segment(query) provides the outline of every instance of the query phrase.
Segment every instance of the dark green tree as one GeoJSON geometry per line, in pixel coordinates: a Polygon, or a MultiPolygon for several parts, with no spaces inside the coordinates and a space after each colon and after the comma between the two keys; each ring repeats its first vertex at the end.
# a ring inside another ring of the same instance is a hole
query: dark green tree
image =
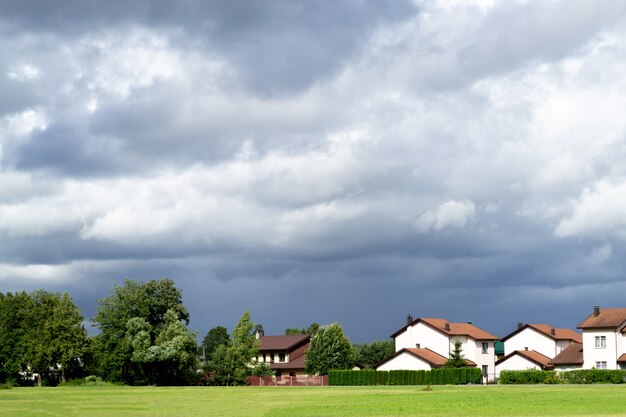
{"type": "Polygon", "coordinates": [[[228,345],[230,342],[230,337],[226,328],[222,326],[216,326],[208,331],[204,338],[202,342],[201,348],[204,348],[204,352],[203,352],[206,357],[205,361],[210,361],[213,359],[213,355],[219,345],[228,345]]]}
{"type": "Polygon", "coordinates": [[[309,348],[306,353],[305,362],[306,373],[325,375],[331,370],[351,369],[354,364],[355,356],[350,343],[344,334],[342,327],[337,323],[332,324],[320,327],[318,332],[312,336],[309,348]]]}
{"type": "Polygon", "coordinates": [[[314,322],[307,328],[289,328],[285,329],[285,335],[298,335],[303,334],[301,335],[308,334],[312,335],[316,334],[320,327],[319,323],[314,322]]]}
{"type": "Polygon", "coordinates": [[[219,345],[213,355],[213,360],[207,364],[206,368],[211,375],[211,382],[216,385],[245,385],[247,382],[247,377],[251,375],[255,358],[258,356],[258,351],[259,347],[258,342],[253,332],[254,324],[251,320],[250,314],[247,310],[242,316],[233,330],[231,337],[231,343],[228,345],[219,345]]]}
{"type": "Polygon", "coordinates": [[[120,381],[130,384],[147,383],[154,375],[153,364],[132,359],[134,350],[133,343],[140,343],[137,335],[142,331],[146,331],[150,346],[155,344],[158,337],[171,323],[166,322],[165,315],[171,310],[179,322],[188,325],[189,315],[182,301],[182,292],[177,288],[172,280],[165,278],[146,282],[137,282],[126,279],[123,286],[115,285],[112,294],[98,301],[99,305],[95,317],[91,320],[101,331],[94,341],[93,355],[102,376],[109,380],[120,381]],[[130,328],[137,333],[133,335],[137,337],[126,337],[129,330],[129,321],[136,318],[141,319],[132,321],[130,328]]]}
{"type": "Polygon", "coordinates": [[[26,324],[31,317],[31,310],[32,298],[25,292],[0,294],[0,382],[9,381],[19,383],[21,379],[20,372],[27,371],[25,360],[25,351],[28,346],[26,335],[28,328],[26,324]]]}
{"type": "Polygon", "coordinates": [[[374,365],[383,360],[389,357],[395,353],[395,344],[393,340],[386,340],[382,341],[374,341],[370,343],[358,344],[353,345],[354,352],[356,357],[355,361],[357,365],[361,366],[365,369],[373,369],[374,365]]]}
{"type": "Polygon", "coordinates": [[[444,366],[447,368],[461,368],[467,366],[467,364],[463,356],[462,349],[462,344],[460,340],[456,339],[454,343],[454,349],[450,353],[449,358],[446,362],[444,366]]]}

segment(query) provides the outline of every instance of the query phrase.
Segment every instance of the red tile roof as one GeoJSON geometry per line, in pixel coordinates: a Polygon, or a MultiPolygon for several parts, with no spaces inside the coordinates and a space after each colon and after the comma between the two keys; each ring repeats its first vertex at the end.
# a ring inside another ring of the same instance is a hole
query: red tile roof
{"type": "Polygon", "coordinates": [[[592,313],[576,327],[581,329],[598,328],[617,328],[626,323],[626,308],[601,308],[597,317],[592,313]]]}
{"type": "Polygon", "coordinates": [[[261,336],[259,340],[259,349],[261,352],[266,351],[288,351],[310,340],[311,335],[285,335],[283,336],[261,336]]]}
{"type": "Polygon", "coordinates": [[[455,323],[439,318],[416,318],[410,325],[406,325],[394,333],[391,337],[394,338],[397,336],[409,327],[414,325],[421,321],[422,322],[432,327],[449,336],[468,336],[476,340],[498,340],[499,338],[469,323],[455,323]],[[446,325],[448,325],[448,329],[446,329],[446,325]]]}
{"type": "Polygon", "coordinates": [[[510,338],[527,328],[531,328],[555,340],[570,340],[578,343],[582,343],[582,335],[574,330],[565,328],[555,328],[547,324],[527,324],[512,332],[500,340],[505,341],[510,338]]]}
{"type": "Polygon", "coordinates": [[[498,360],[495,364],[498,365],[504,362],[511,357],[516,355],[521,356],[543,368],[552,368],[552,365],[550,363],[550,358],[534,350],[517,350],[498,360]]]}
{"type": "MultiPolygon", "coordinates": [[[[449,359],[427,348],[405,348],[398,351],[393,355],[389,357],[375,365],[375,369],[388,362],[398,356],[404,353],[408,353],[418,358],[423,360],[431,365],[431,367],[437,368],[438,367],[443,367],[448,360],[449,359]]],[[[477,366],[474,362],[466,359],[465,361],[468,366],[477,366]]]]}
{"type": "Polygon", "coordinates": [[[564,349],[550,361],[550,364],[555,365],[583,365],[583,345],[580,343],[572,343],[564,349]]]}

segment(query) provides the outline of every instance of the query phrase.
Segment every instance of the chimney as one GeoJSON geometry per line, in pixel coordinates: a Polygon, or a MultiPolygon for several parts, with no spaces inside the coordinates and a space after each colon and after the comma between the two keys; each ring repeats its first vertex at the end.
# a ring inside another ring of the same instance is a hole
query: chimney
{"type": "Polygon", "coordinates": [[[528,351],[528,347],[523,348],[526,350],[524,351],[528,351]]]}
{"type": "Polygon", "coordinates": [[[472,325],[472,321],[467,321],[467,324],[472,325]]]}
{"type": "Polygon", "coordinates": [[[407,325],[411,325],[413,321],[413,318],[411,314],[410,313],[407,317],[407,325]]]}
{"type": "Polygon", "coordinates": [[[556,332],[554,328],[552,328],[551,331],[551,335],[554,336],[556,335],[556,332]]]}
{"type": "Polygon", "coordinates": [[[450,323],[446,322],[444,327],[445,331],[450,331],[450,323]]]}
{"type": "Polygon", "coordinates": [[[593,309],[593,315],[594,317],[598,317],[600,313],[600,307],[598,306],[594,306],[593,309]]]}
{"type": "Polygon", "coordinates": [[[260,336],[260,332],[258,329],[255,334],[256,339],[259,340],[261,335],[260,336]]]}
{"type": "Polygon", "coordinates": [[[518,322],[517,325],[517,329],[521,329],[523,327],[523,323],[522,322],[518,322]]]}

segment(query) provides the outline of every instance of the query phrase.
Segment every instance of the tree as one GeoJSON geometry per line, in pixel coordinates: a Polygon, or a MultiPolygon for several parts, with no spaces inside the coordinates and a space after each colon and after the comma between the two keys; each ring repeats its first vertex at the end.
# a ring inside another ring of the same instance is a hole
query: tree
{"type": "Polygon", "coordinates": [[[302,328],[287,328],[285,331],[285,335],[298,335],[303,334],[301,335],[308,334],[312,335],[316,334],[320,327],[319,323],[314,322],[307,328],[306,329],[302,328]]]}
{"type": "Polygon", "coordinates": [[[306,373],[325,375],[331,370],[351,369],[354,363],[355,357],[351,344],[344,334],[343,330],[337,322],[333,324],[322,326],[316,334],[312,336],[309,348],[306,353],[305,362],[306,373]]]}
{"type": "Polygon", "coordinates": [[[255,335],[256,337],[257,333],[259,336],[264,336],[264,329],[262,324],[256,324],[254,327],[253,332],[255,335]]]}
{"type": "Polygon", "coordinates": [[[467,364],[463,356],[462,351],[462,344],[460,340],[456,339],[454,343],[454,350],[450,353],[449,358],[445,363],[444,367],[449,368],[461,368],[467,366],[467,364]]]}
{"type": "Polygon", "coordinates": [[[366,343],[353,345],[356,358],[356,363],[362,366],[366,369],[373,369],[374,365],[394,354],[395,350],[395,344],[393,340],[385,340],[383,341],[374,341],[369,344],[366,343]]]}
{"type": "Polygon", "coordinates": [[[49,347],[53,361],[61,365],[61,380],[65,383],[67,373],[77,369],[81,366],[79,360],[83,358],[88,346],[87,337],[87,333],[83,325],[83,317],[81,311],[73,302],[68,293],[56,295],[55,304],[52,310],[52,316],[46,322],[45,328],[50,342],[49,347]]]}
{"type": "Polygon", "coordinates": [[[202,342],[202,346],[204,349],[205,361],[210,361],[213,359],[213,355],[219,345],[228,345],[230,342],[230,337],[226,328],[222,326],[216,326],[208,331],[202,342]]]}
{"type": "Polygon", "coordinates": [[[132,348],[131,360],[136,363],[145,365],[144,371],[150,384],[168,384],[185,381],[197,361],[195,335],[184,326],[174,310],[168,310],[163,317],[165,326],[152,343],[150,335],[152,331],[151,326],[145,319],[137,317],[130,319],[127,324],[127,337],[132,348]]]}
{"type": "Polygon", "coordinates": [[[230,345],[219,345],[213,355],[213,360],[207,364],[207,368],[211,374],[212,383],[216,385],[245,385],[247,382],[247,378],[252,372],[253,361],[258,355],[258,351],[259,347],[258,342],[253,332],[254,324],[251,320],[250,314],[247,310],[242,316],[232,332],[231,341],[230,345]]]}
{"type": "Polygon", "coordinates": [[[153,346],[159,336],[171,323],[166,320],[165,316],[171,310],[178,321],[188,325],[189,315],[182,301],[182,292],[177,288],[172,280],[166,278],[145,282],[137,282],[126,279],[123,286],[115,285],[111,295],[98,301],[99,305],[95,317],[91,320],[101,331],[94,341],[94,356],[102,375],[106,378],[131,384],[148,382],[155,374],[149,375],[154,371],[152,362],[139,361],[140,354],[133,356],[134,349],[149,340],[149,345],[153,346]],[[134,332],[132,337],[126,336],[130,329],[134,332]],[[137,318],[142,320],[130,320],[137,318]]]}
{"type": "Polygon", "coordinates": [[[10,293],[4,294],[0,293],[0,383],[8,380],[16,382],[21,381],[20,372],[25,371],[25,350],[27,347],[26,332],[28,328],[26,324],[31,314],[31,308],[32,298],[25,292],[19,293],[10,293]]]}

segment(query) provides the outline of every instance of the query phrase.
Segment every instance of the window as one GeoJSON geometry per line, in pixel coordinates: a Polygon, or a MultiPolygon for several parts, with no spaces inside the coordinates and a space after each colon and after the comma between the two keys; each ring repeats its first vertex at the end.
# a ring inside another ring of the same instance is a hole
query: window
{"type": "Polygon", "coordinates": [[[606,336],[596,336],[595,339],[595,348],[599,348],[603,349],[606,348],[606,336]]]}
{"type": "Polygon", "coordinates": [[[275,356],[273,352],[270,356],[270,361],[272,364],[275,360],[275,356]]]}
{"type": "Polygon", "coordinates": [[[263,362],[267,362],[267,360],[266,353],[263,353],[263,362]]]}
{"type": "Polygon", "coordinates": [[[482,365],[482,371],[483,377],[487,377],[488,373],[488,365],[482,365]]]}
{"type": "Polygon", "coordinates": [[[482,342],[482,352],[483,354],[487,354],[488,352],[488,343],[486,342],[482,342]]]}
{"type": "Polygon", "coordinates": [[[279,353],[279,362],[285,362],[285,354],[283,353],[279,353]]]}
{"type": "Polygon", "coordinates": [[[607,362],[605,361],[597,361],[596,364],[595,368],[598,369],[607,369],[607,362]]]}

